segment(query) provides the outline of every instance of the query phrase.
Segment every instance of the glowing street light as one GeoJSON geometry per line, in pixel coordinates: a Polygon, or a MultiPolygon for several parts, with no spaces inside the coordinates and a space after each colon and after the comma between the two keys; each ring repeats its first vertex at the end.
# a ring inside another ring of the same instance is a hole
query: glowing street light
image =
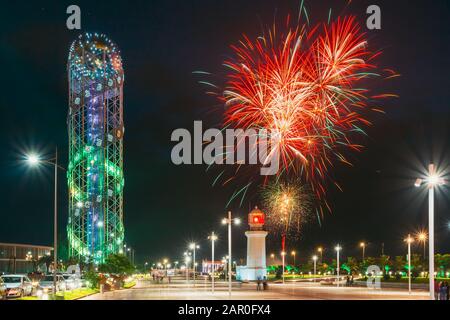
{"type": "Polygon", "coordinates": [[[417,237],[418,241],[423,243],[423,257],[425,261],[426,251],[426,242],[428,237],[427,236],[426,232],[422,232],[424,231],[417,233],[417,237]]]}
{"type": "Polygon", "coordinates": [[[339,287],[340,273],[340,252],[342,249],[342,247],[338,244],[335,248],[335,249],[337,253],[337,264],[336,268],[337,274],[337,287],[339,287]]]}
{"type": "Polygon", "coordinates": [[[194,242],[189,244],[189,249],[193,250],[193,270],[194,268],[193,279],[194,285],[195,287],[196,279],[196,249],[199,249],[200,247],[199,245],[194,242]]]}
{"type": "Polygon", "coordinates": [[[410,295],[411,293],[411,243],[415,241],[414,240],[408,233],[408,237],[405,239],[405,243],[406,241],[408,245],[408,289],[410,295]]]}
{"type": "Polygon", "coordinates": [[[293,256],[294,261],[293,265],[294,263],[294,267],[295,267],[296,255],[296,251],[293,250],[291,253],[291,256],[293,256]]]}
{"type": "Polygon", "coordinates": [[[232,284],[232,237],[231,226],[233,222],[235,225],[239,225],[241,222],[240,218],[232,218],[232,214],[230,210],[228,213],[228,218],[226,218],[222,219],[222,224],[227,225],[228,225],[228,278],[229,276],[228,283],[229,281],[228,286],[229,296],[231,296],[232,284]]]}
{"type": "Polygon", "coordinates": [[[186,273],[186,280],[188,284],[189,282],[189,264],[191,260],[190,256],[185,252],[186,253],[185,256],[186,273]]]}
{"type": "Polygon", "coordinates": [[[214,246],[215,242],[218,238],[216,234],[213,231],[208,238],[210,240],[211,240],[212,259],[211,261],[212,265],[212,293],[214,293],[215,270],[214,253],[214,246]]]}
{"type": "Polygon", "coordinates": [[[360,246],[362,249],[362,261],[364,264],[365,258],[365,250],[366,244],[365,242],[361,242],[360,245],[360,246]]]}
{"type": "Polygon", "coordinates": [[[57,205],[58,207],[57,198],[58,172],[58,168],[64,170],[66,170],[58,165],[58,150],[59,149],[55,148],[55,154],[54,158],[48,159],[41,159],[41,157],[34,153],[29,154],[24,157],[28,165],[32,167],[37,167],[40,163],[50,165],[54,167],[54,258],[53,265],[54,263],[53,274],[53,291],[56,295],[56,281],[57,275],[56,277],[58,262],[57,231],[58,217],[57,205]]]}
{"type": "Polygon", "coordinates": [[[284,285],[285,281],[285,274],[284,276],[285,270],[285,260],[286,252],[284,251],[281,252],[282,260],[282,280],[284,285]]]}
{"type": "Polygon", "coordinates": [[[428,232],[429,236],[429,281],[430,299],[433,300],[435,299],[434,286],[434,188],[443,185],[447,182],[437,174],[434,164],[430,164],[428,170],[428,177],[424,179],[418,178],[415,182],[415,187],[420,187],[424,183],[428,186],[429,214],[429,228],[428,232]]]}
{"type": "Polygon", "coordinates": [[[275,255],[276,254],[272,253],[270,255],[271,260],[272,258],[272,263],[274,263],[275,255]]]}
{"type": "Polygon", "coordinates": [[[318,258],[315,254],[312,258],[314,263],[314,283],[316,279],[315,278],[317,273],[316,270],[316,266],[318,258]]]}
{"type": "Polygon", "coordinates": [[[320,255],[320,262],[322,265],[323,261],[323,249],[322,247],[318,247],[317,249],[317,253],[318,251],[320,255]]]}

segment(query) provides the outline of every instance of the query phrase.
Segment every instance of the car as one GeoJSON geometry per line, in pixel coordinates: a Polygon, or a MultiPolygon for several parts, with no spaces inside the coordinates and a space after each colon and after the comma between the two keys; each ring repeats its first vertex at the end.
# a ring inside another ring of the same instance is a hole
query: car
{"type": "Polygon", "coordinates": [[[1,277],[0,279],[0,300],[2,300],[6,299],[7,295],[7,289],[5,284],[3,280],[2,279],[1,277]]]}
{"type": "Polygon", "coordinates": [[[5,275],[1,276],[2,279],[6,287],[7,297],[21,297],[29,295],[32,295],[33,291],[33,286],[31,281],[28,277],[24,275],[13,274],[11,275],[5,275]]]}
{"type": "MultiPolygon", "coordinates": [[[[39,282],[38,288],[44,291],[49,293],[53,292],[54,282],[53,284],[54,279],[54,275],[45,275],[39,282]]],[[[63,276],[61,275],[56,275],[56,291],[62,291],[66,290],[66,284],[63,276]]]]}

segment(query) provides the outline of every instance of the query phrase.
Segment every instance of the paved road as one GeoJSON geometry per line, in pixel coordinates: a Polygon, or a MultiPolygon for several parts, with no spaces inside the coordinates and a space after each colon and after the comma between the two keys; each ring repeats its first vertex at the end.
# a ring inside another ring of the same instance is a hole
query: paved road
{"type": "MultiPolygon", "coordinates": [[[[268,291],[256,291],[256,284],[244,284],[234,283],[231,299],[240,300],[356,300],[395,300],[418,299],[422,300],[427,299],[427,293],[423,291],[413,291],[410,296],[406,290],[393,289],[373,290],[365,288],[348,288],[329,286],[311,283],[296,283],[276,284],[270,283],[268,291]]],[[[176,281],[169,284],[155,284],[150,281],[139,281],[134,288],[94,295],[84,298],[88,300],[196,300],[211,299],[224,300],[229,299],[226,283],[222,282],[216,284],[216,289],[214,294],[211,293],[210,283],[197,283],[195,288],[192,283],[188,284],[184,281],[176,281]]]]}

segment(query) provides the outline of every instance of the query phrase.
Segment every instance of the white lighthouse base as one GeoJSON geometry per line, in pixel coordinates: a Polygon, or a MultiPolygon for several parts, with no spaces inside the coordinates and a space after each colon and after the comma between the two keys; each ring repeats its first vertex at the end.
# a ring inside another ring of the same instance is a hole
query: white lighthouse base
{"type": "Polygon", "coordinates": [[[236,271],[238,280],[246,281],[263,280],[267,276],[266,259],[266,252],[265,239],[268,233],[265,231],[260,230],[256,231],[249,231],[245,232],[247,239],[247,266],[238,266],[236,271]]]}

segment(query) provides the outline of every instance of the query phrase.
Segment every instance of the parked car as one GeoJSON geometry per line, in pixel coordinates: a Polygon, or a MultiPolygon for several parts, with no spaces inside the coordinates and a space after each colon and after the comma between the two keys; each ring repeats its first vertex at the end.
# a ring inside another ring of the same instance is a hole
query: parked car
{"type": "Polygon", "coordinates": [[[32,295],[33,291],[32,281],[27,276],[23,275],[3,275],[1,277],[6,287],[7,297],[21,297],[29,295],[32,295]]]}
{"type": "MultiPolygon", "coordinates": [[[[53,292],[53,286],[54,276],[52,275],[45,275],[40,281],[38,287],[46,292],[50,293],[53,292]]],[[[64,278],[62,275],[56,275],[56,291],[61,291],[66,290],[66,286],[64,278]]]]}
{"type": "Polygon", "coordinates": [[[0,300],[2,300],[6,299],[7,295],[7,289],[5,284],[3,280],[2,279],[1,277],[0,279],[0,300]]]}

